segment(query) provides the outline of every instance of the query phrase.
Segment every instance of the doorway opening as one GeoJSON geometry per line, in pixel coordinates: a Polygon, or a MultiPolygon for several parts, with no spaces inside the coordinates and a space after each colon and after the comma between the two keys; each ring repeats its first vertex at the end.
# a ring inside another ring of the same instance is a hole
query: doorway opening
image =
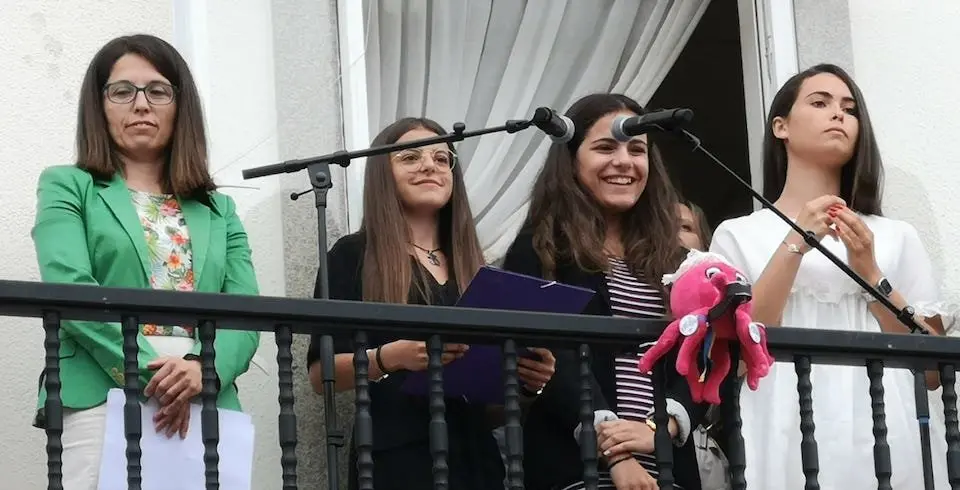
{"type": "MultiPolygon", "coordinates": [[[[747,182],[752,184],[746,94],[738,1],[713,1],[706,10],[677,60],[648,104],[648,108],[690,108],[696,116],[686,129],[699,137],[704,148],[710,151],[747,182]]],[[[683,197],[703,208],[712,229],[724,220],[747,214],[754,209],[753,199],[745,188],[712,161],[675,136],[654,135],[672,180],[683,197]]],[[[762,99],[762,92],[755,96],[762,99]]]]}

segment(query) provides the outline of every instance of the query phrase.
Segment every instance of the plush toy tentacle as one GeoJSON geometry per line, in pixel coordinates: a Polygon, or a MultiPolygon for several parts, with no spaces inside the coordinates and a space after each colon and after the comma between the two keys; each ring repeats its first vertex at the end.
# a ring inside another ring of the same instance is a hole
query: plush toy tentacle
{"type": "Polygon", "coordinates": [[[741,351],[747,366],[747,385],[752,390],[756,390],[759,384],[759,380],[768,374],[773,361],[766,347],[766,335],[765,328],[762,324],[755,322],[749,322],[745,325],[738,325],[737,332],[738,338],[741,344],[741,351]]]}
{"type": "Polygon", "coordinates": [[[639,372],[646,373],[650,372],[654,364],[673,348],[677,341],[680,335],[680,319],[671,322],[664,331],[656,342],[641,358],[639,362],[639,372]]]}
{"type": "Polygon", "coordinates": [[[734,339],[740,343],[740,359],[748,368],[757,362],[753,341],[750,337],[749,329],[749,325],[752,321],[750,314],[742,308],[738,308],[734,313],[735,333],[734,339]]]}
{"type": "Polygon", "coordinates": [[[695,369],[690,371],[684,376],[689,386],[692,401],[695,403],[702,403],[704,400],[704,386],[702,382],[700,382],[700,375],[695,369]]]}
{"type": "Polygon", "coordinates": [[[714,346],[712,355],[713,363],[712,368],[705,381],[703,389],[703,397],[706,402],[716,405],[720,405],[720,398],[719,389],[730,370],[731,366],[731,361],[729,353],[729,345],[727,341],[719,341],[714,346]]]}
{"type": "MultiPolygon", "coordinates": [[[[681,319],[680,332],[687,337],[682,340],[677,357],[676,366],[678,373],[685,376],[692,371],[696,374],[697,356],[709,329],[707,323],[705,314],[707,310],[704,309],[685,316],[681,319]]],[[[699,383],[699,372],[696,378],[699,383]]]]}

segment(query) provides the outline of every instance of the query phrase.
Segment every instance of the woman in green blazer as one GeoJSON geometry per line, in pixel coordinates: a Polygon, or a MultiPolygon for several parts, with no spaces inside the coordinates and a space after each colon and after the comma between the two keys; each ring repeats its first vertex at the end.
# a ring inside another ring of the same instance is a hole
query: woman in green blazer
{"type": "MultiPolygon", "coordinates": [[[[137,35],[110,40],[94,57],[83,80],[79,106],[76,165],[48,167],[39,177],[36,223],[32,233],[42,281],[49,282],[258,295],[258,289],[246,234],[231,197],[218,193],[207,168],[206,143],[199,95],[186,63],[171,45],[153,36],[137,35]]],[[[92,490],[97,487],[108,391],[125,385],[121,329],[117,323],[62,321],[60,359],[64,411],[63,454],[64,489],[92,490]]],[[[192,325],[142,325],[138,338],[140,375],[145,397],[154,398],[161,407],[154,429],[169,436],[185,436],[189,425],[190,404],[201,389],[199,345],[192,325]]],[[[247,370],[260,342],[258,332],[218,330],[215,345],[219,386],[218,407],[240,411],[235,379],[247,370]]],[[[46,397],[41,385],[36,426],[43,427],[42,409],[46,397]]]]}

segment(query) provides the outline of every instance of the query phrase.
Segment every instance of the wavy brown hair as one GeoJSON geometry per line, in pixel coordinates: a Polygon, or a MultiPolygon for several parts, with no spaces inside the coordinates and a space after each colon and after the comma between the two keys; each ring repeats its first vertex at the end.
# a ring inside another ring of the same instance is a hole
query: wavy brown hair
{"type": "MultiPolygon", "coordinates": [[[[545,277],[554,279],[558,264],[572,262],[584,271],[597,272],[608,270],[608,257],[604,251],[605,219],[599,204],[577,177],[576,153],[587,133],[598,120],[612,113],[626,110],[639,115],[645,113],[637,102],[622,94],[593,94],[582,98],[573,104],[566,113],[577,127],[573,139],[566,144],[553,144],[534,185],[529,211],[524,227],[532,232],[534,247],[543,265],[545,277]]],[[[683,258],[683,248],[678,245],[678,197],[652,139],[648,137],[648,152],[649,170],[646,186],[635,206],[621,216],[623,232],[624,260],[634,274],[641,274],[651,286],[661,288],[661,275],[674,271],[683,258]]]]}
{"type": "MultiPolygon", "coordinates": [[[[403,214],[389,155],[371,156],[366,163],[363,204],[363,216],[360,231],[364,234],[365,246],[362,273],[363,301],[395,303],[407,303],[412,281],[426,298],[430,295],[422,274],[415,274],[409,250],[411,242],[410,231],[403,214]]],[[[465,289],[484,262],[462,175],[462,165],[458,164],[452,168],[452,193],[449,202],[439,210],[438,219],[440,246],[450,259],[452,273],[461,292],[465,289]]],[[[392,144],[411,130],[424,129],[439,135],[447,133],[438,123],[426,118],[404,118],[390,125],[374,138],[371,147],[392,144]]]]}
{"type": "Polygon", "coordinates": [[[83,80],[80,93],[76,139],[77,165],[101,180],[109,180],[124,168],[115,143],[109,134],[104,107],[104,87],[117,60],[128,53],[143,57],[174,86],[176,109],[175,123],[167,149],[166,160],[161,185],[164,191],[178,196],[195,198],[205,201],[207,194],[217,188],[208,169],[207,146],[200,97],[188,65],[176,49],[164,40],[151,35],[139,34],[115,38],[103,46],[91,60],[83,80]]]}
{"type": "Polygon", "coordinates": [[[787,154],[784,141],[776,137],[773,132],[773,122],[778,117],[788,118],[804,80],[822,73],[833,74],[846,84],[854,99],[859,128],[858,137],[852,157],[841,169],[840,196],[851,209],[861,213],[882,216],[883,165],[878,145],[862,92],[848,73],[838,66],[831,64],[818,64],[793,76],[782,86],[773,99],[767,119],[763,144],[764,178],[763,193],[765,198],[772,202],[778,199],[785,186],[787,170],[787,154]]]}

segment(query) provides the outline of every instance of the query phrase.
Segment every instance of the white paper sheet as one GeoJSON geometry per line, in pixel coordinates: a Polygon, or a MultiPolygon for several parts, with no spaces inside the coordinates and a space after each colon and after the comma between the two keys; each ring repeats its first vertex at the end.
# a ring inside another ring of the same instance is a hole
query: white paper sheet
{"type": "MultiPolygon", "coordinates": [[[[205,473],[201,427],[200,404],[191,404],[191,417],[187,438],[181,439],[178,434],[170,438],[154,431],[153,417],[159,408],[156,402],[152,400],[146,404],[141,404],[142,430],[141,446],[142,490],[205,490],[205,473]]],[[[250,416],[241,412],[219,409],[219,474],[220,488],[234,490],[250,490],[254,442],[254,429],[250,416]]],[[[127,490],[126,449],[123,408],[125,397],[122,389],[113,389],[108,394],[108,409],[100,471],[99,490],[127,490]]]]}

